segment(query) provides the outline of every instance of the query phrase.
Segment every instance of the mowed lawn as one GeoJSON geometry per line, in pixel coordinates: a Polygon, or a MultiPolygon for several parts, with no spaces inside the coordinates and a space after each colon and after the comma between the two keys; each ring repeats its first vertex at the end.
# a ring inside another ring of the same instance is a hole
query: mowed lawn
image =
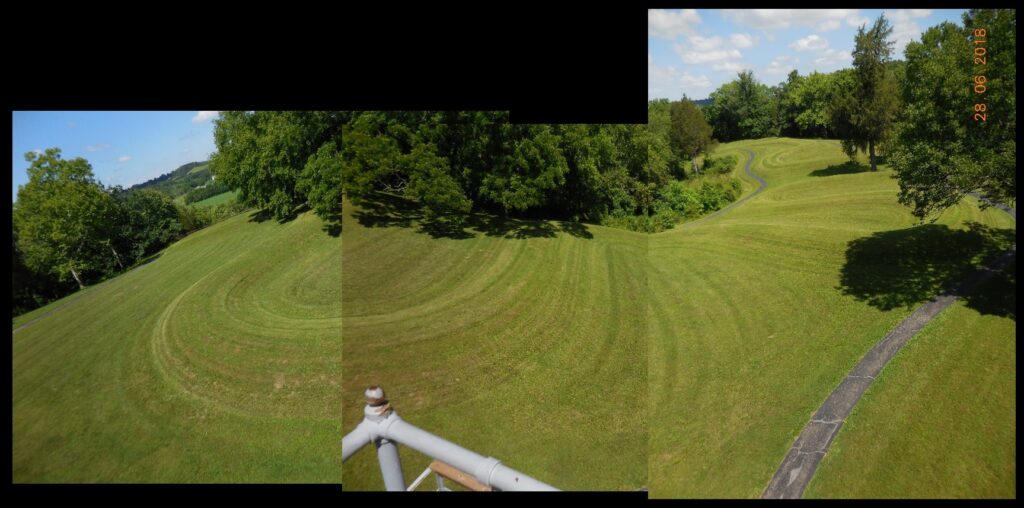
{"type": "MultiPolygon", "coordinates": [[[[945,212],[935,224],[918,227],[908,208],[897,203],[898,185],[885,165],[876,173],[848,164],[836,141],[771,139],[724,144],[718,151],[738,154],[746,161],[745,148],[756,152],[752,169],[769,183],[766,191],[720,216],[650,236],[648,392],[651,497],[759,497],[809,417],[869,349],[931,294],[1013,240],[1014,222],[999,210],[980,211],[973,199],[945,212]]],[[[961,453],[929,441],[935,434],[913,436],[932,451],[936,469],[944,459],[961,453]]],[[[1016,431],[1013,419],[990,422],[972,432],[1002,436],[1016,431]]],[[[985,328],[963,328],[961,340],[985,348],[993,345],[985,328]]],[[[874,414],[905,422],[915,407],[896,404],[878,408],[874,414]]],[[[947,397],[952,400],[973,397],[972,385],[958,384],[947,397]]],[[[911,481],[917,474],[908,462],[904,470],[895,465],[890,472],[911,481]]],[[[1014,392],[1004,390],[1001,403],[1013,405],[1014,392]]],[[[824,488],[813,491],[822,496],[843,495],[824,488]]],[[[885,376],[901,366],[888,366],[885,376]]]]}
{"type": "Polygon", "coordinates": [[[804,497],[839,497],[1016,498],[1016,390],[1015,263],[1005,276],[996,276],[976,291],[976,302],[962,300],[938,316],[893,359],[856,407],[823,460],[804,497]]]}
{"type": "MultiPolygon", "coordinates": [[[[362,419],[363,391],[368,385],[382,385],[399,415],[413,424],[562,489],[636,490],[647,484],[646,345],[645,323],[646,273],[646,235],[601,227],[534,221],[505,221],[478,214],[466,228],[423,220],[401,200],[381,196],[381,202],[358,207],[344,203],[343,354],[344,430],[349,431],[362,419]]],[[[375,451],[371,445],[344,464],[345,490],[383,490],[375,451]]],[[[406,481],[410,482],[429,465],[430,459],[400,446],[406,481]]],[[[432,479],[421,488],[435,488],[432,479]]]]}
{"type": "Polygon", "coordinates": [[[228,191],[223,193],[215,195],[200,201],[193,203],[193,207],[202,208],[211,207],[228,202],[236,196],[236,192],[232,191],[228,191]]]}
{"type": "Polygon", "coordinates": [[[309,212],[283,225],[273,221],[255,222],[248,211],[193,234],[170,246],[152,262],[16,319],[12,341],[13,482],[341,482],[338,445],[341,397],[341,238],[327,233],[321,220],[309,212]]]}

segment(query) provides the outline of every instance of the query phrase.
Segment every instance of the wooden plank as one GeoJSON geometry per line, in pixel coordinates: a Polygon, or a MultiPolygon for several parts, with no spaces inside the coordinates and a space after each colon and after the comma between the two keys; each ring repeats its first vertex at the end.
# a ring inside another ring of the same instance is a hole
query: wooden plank
{"type": "Polygon", "coordinates": [[[439,475],[471,491],[491,491],[492,489],[478,481],[473,476],[463,472],[448,464],[435,460],[430,464],[429,468],[439,475]]]}

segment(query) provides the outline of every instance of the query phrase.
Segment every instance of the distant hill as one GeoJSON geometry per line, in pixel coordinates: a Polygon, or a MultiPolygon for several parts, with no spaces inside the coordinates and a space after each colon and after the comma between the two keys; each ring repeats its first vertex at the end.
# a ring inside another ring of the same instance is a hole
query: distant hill
{"type": "Polygon", "coordinates": [[[693,102],[700,107],[705,107],[711,104],[712,100],[710,98],[706,98],[708,99],[694,100],[693,102]]]}
{"type": "Polygon", "coordinates": [[[173,197],[181,196],[193,189],[205,186],[213,180],[213,176],[209,168],[209,160],[200,162],[193,162],[183,165],[171,172],[131,187],[131,189],[142,189],[147,188],[159,191],[173,197]]]}

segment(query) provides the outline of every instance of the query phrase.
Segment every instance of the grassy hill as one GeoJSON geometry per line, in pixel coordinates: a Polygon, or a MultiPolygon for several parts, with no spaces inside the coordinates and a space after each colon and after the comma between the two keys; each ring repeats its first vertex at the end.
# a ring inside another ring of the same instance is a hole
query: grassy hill
{"type": "MultiPolygon", "coordinates": [[[[796,437],[816,409],[865,353],[919,304],[1012,242],[1016,224],[1000,210],[981,211],[973,198],[947,211],[933,224],[918,225],[908,208],[897,203],[897,184],[886,167],[871,173],[863,163],[849,163],[836,141],[776,138],[723,144],[715,155],[737,155],[734,175],[743,179],[745,196],[758,187],[741,169],[750,149],[755,155],[752,170],[768,182],[765,191],[720,215],[651,236],[606,228],[477,216],[460,225],[419,216],[410,203],[388,197],[356,208],[346,204],[344,260],[344,428],[349,431],[361,418],[361,392],[366,385],[383,384],[402,418],[564,489],[633,489],[647,485],[652,497],[759,497],[796,437]]],[[[992,301],[1014,292],[1012,276],[999,288],[991,285],[944,314],[886,368],[845,425],[807,493],[813,497],[926,495],[985,496],[1014,493],[1014,315],[992,301]]],[[[345,464],[346,489],[382,489],[374,453],[363,452],[345,464]]],[[[410,481],[426,466],[428,459],[403,448],[403,466],[410,481]]]]}
{"type": "Polygon", "coordinates": [[[282,225],[274,221],[254,222],[248,212],[194,233],[169,247],[150,263],[15,319],[12,342],[13,482],[339,482],[340,465],[338,454],[340,392],[341,240],[324,232],[321,220],[308,213],[282,225]]]}
{"type": "MultiPolygon", "coordinates": [[[[357,207],[344,203],[343,356],[344,427],[347,432],[362,419],[363,389],[376,383],[383,386],[398,413],[409,422],[563,489],[635,490],[647,484],[647,436],[643,401],[647,390],[645,325],[645,234],[594,226],[578,227],[569,223],[503,220],[475,215],[464,228],[420,217],[404,200],[382,196],[380,201],[357,207]]],[[[344,463],[345,490],[381,490],[383,486],[372,446],[344,463]]],[[[406,478],[411,482],[431,460],[400,446],[406,478]]]]}
{"type": "Polygon", "coordinates": [[[202,161],[185,164],[170,172],[142,183],[132,186],[131,189],[141,189],[148,188],[162,192],[173,198],[181,196],[193,189],[206,184],[212,181],[212,173],[209,168],[209,161],[202,161]]]}
{"type": "Polygon", "coordinates": [[[198,208],[203,208],[210,207],[225,203],[229,201],[235,197],[237,193],[233,191],[228,191],[197,202],[192,203],[192,205],[198,208]]]}
{"type": "MultiPolygon", "coordinates": [[[[887,168],[874,173],[847,162],[835,141],[769,139],[723,144],[722,153],[748,149],[756,152],[752,169],[769,183],[765,192],[722,215],[649,237],[650,345],[649,355],[650,461],[651,497],[758,497],[810,416],[859,360],[876,342],[942,285],[957,278],[986,255],[1006,247],[1015,227],[1011,219],[996,209],[980,212],[972,200],[947,211],[936,224],[917,227],[908,209],[896,202],[897,185],[887,168]],[[995,229],[969,226],[971,220],[995,229]]],[[[976,463],[985,460],[993,440],[968,454],[943,448],[941,435],[920,433],[906,436],[902,442],[929,449],[932,462],[952,458],[976,463]]],[[[920,356],[888,367],[880,377],[914,375],[919,383],[938,382],[944,373],[920,356]]],[[[978,322],[978,329],[963,329],[961,340],[980,348],[1005,347],[985,337],[1005,335],[1006,318],[978,322]]],[[[961,400],[961,409],[985,413],[992,399],[971,398],[972,388],[960,385],[947,392],[932,393],[940,400],[961,400]]],[[[886,404],[873,410],[879,426],[899,426],[915,417],[913,406],[886,404]]],[[[887,491],[867,487],[863,490],[816,490],[817,495],[879,496],[887,491]]],[[[917,473],[899,456],[886,452],[891,465],[913,479],[917,473]]],[[[836,485],[860,473],[859,464],[848,464],[836,485]]],[[[1003,376],[1015,377],[1012,363],[992,366],[1003,376]]],[[[1013,421],[990,426],[1000,435],[1013,428],[1013,421]]],[[[850,430],[844,427],[835,442],[841,444],[850,430]]],[[[955,470],[936,468],[949,479],[955,470]]],[[[878,439],[862,433],[861,440],[878,439]]],[[[861,404],[875,404],[869,396],[861,404]]]]}

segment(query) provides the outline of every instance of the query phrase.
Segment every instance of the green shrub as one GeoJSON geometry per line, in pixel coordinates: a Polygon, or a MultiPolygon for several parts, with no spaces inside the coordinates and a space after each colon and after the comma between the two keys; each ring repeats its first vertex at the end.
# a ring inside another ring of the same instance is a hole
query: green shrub
{"type": "Polygon", "coordinates": [[[730,173],[737,164],[737,160],[736,156],[731,155],[715,158],[708,157],[705,161],[703,171],[704,175],[718,175],[730,173]]]}

